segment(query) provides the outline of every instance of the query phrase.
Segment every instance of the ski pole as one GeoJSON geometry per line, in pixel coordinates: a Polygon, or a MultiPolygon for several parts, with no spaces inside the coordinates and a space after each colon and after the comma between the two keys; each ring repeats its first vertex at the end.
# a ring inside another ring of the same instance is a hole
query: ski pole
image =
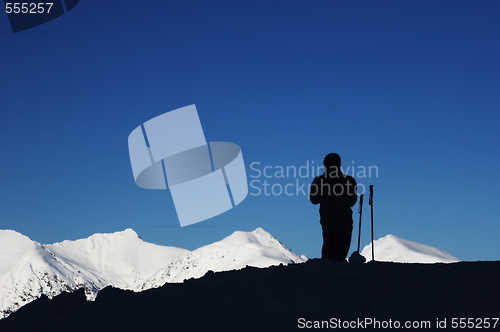
{"type": "Polygon", "coordinates": [[[358,209],[359,215],[359,224],[358,241],[358,245],[357,250],[359,254],[360,246],[360,242],[361,226],[362,216],[363,198],[364,194],[361,194],[360,197],[359,205],[358,209]]]}
{"type": "Polygon", "coordinates": [[[374,261],[374,240],[373,221],[373,185],[370,185],[370,191],[369,204],[371,207],[371,231],[372,249],[372,261],[374,261]]]}

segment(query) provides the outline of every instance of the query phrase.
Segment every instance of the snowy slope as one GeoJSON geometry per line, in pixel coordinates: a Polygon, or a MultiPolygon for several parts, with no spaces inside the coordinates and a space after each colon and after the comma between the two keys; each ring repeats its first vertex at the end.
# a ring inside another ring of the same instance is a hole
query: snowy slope
{"type": "Polygon", "coordinates": [[[305,255],[297,256],[270,234],[261,228],[258,228],[252,232],[244,232],[238,231],[220,241],[197,249],[184,256],[177,259],[151,277],[143,286],[143,289],[160,287],[166,283],[181,282],[190,278],[197,278],[201,277],[210,270],[215,272],[241,269],[247,266],[262,267],[266,267],[274,265],[293,263],[302,263],[308,260],[305,255]]]}
{"type": "MultiPolygon", "coordinates": [[[[418,243],[397,237],[391,234],[374,241],[375,257],[375,261],[383,261],[409,263],[444,263],[459,262],[459,259],[445,251],[434,247],[418,243]]],[[[369,245],[365,246],[361,253],[365,257],[367,261],[372,260],[372,255],[371,242],[369,245]]]]}
{"type": "Polygon", "coordinates": [[[67,241],[50,245],[42,245],[15,231],[5,230],[0,230],[0,319],[5,317],[22,306],[38,298],[43,294],[51,298],[59,294],[63,291],[73,291],[80,288],[84,288],[88,300],[94,300],[99,290],[108,286],[138,291],[147,278],[173,260],[188,253],[188,250],[178,248],[159,246],[142,241],[133,230],[128,229],[124,231],[111,234],[96,234],[86,239],[74,241],[67,241]]]}
{"type": "Polygon", "coordinates": [[[42,245],[17,232],[9,230],[0,230],[0,319],[4,318],[24,305],[44,295],[51,298],[65,291],[70,292],[83,287],[88,300],[94,300],[101,289],[108,286],[136,291],[160,286],[167,282],[179,282],[192,277],[199,278],[209,270],[218,271],[240,269],[248,265],[260,267],[306,261],[306,256],[298,257],[271,235],[259,227],[254,232],[236,232],[221,241],[198,249],[192,252],[180,248],[161,246],[145,242],[131,229],[110,234],[94,234],[88,238],[75,241],[69,241],[48,245],[42,245]]]}
{"type": "Polygon", "coordinates": [[[68,270],[62,263],[41,245],[14,231],[6,230],[0,232],[0,318],[4,318],[14,311],[44,294],[50,298],[64,291],[71,291],[82,287],[86,288],[86,293],[91,294],[95,287],[92,280],[87,280],[73,271],[68,270]]]}
{"type": "Polygon", "coordinates": [[[145,242],[131,228],[127,230],[110,234],[94,234],[88,238],[75,241],[65,241],[51,245],[46,245],[45,248],[49,250],[68,265],[79,268],[82,274],[96,276],[107,284],[118,288],[139,291],[144,281],[157,271],[175,259],[189,253],[188,250],[172,247],[161,246],[145,242]]]}

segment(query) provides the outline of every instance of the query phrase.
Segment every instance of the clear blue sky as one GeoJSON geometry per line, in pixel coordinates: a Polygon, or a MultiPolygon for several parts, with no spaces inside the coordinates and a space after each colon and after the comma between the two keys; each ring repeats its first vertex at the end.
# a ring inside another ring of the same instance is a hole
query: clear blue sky
{"type": "MultiPolygon", "coordinates": [[[[379,178],[358,178],[358,183],[375,186],[375,238],[388,234],[439,247],[464,260],[498,260],[500,159],[498,149],[500,141],[500,3],[496,1],[312,1],[81,1],[71,12],[46,24],[13,35],[6,15],[0,15],[0,136],[1,146],[0,229],[14,229],[43,244],[86,237],[98,232],[112,232],[133,228],[145,241],[191,249],[217,241],[237,230],[266,229],[296,253],[318,258],[322,242],[318,210],[303,196],[248,196],[239,206],[217,217],[189,227],[180,228],[169,191],[146,190],[135,186],[128,154],[127,139],[131,131],[145,121],[173,109],[196,103],[207,141],[232,141],[241,147],[250,181],[252,161],[265,166],[301,166],[313,161],[320,166],[326,153],[339,152],[345,166],[378,166],[379,178]]],[[[362,247],[369,242],[369,206],[365,205],[362,247]]],[[[295,183],[295,179],[270,179],[271,184],[295,183]]],[[[357,206],[351,252],[357,240],[357,206]]],[[[297,179],[307,185],[313,178],[297,179]]]]}

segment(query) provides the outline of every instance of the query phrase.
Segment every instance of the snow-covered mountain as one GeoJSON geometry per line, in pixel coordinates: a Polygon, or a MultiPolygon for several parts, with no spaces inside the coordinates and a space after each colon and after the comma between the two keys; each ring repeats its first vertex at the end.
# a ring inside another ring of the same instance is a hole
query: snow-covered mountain
{"type": "MultiPolygon", "coordinates": [[[[375,257],[375,261],[383,261],[407,263],[446,263],[459,262],[460,260],[443,250],[430,246],[403,239],[391,234],[374,241],[375,257]]],[[[369,245],[365,246],[361,253],[366,258],[367,262],[372,260],[372,249],[371,242],[369,245]]]]}
{"type": "Polygon", "coordinates": [[[81,274],[91,277],[96,277],[104,287],[111,285],[117,288],[140,291],[144,282],[154,273],[176,259],[189,253],[189,250],[173,247],[162,246],[144,242],[131,228],[124,231],[108,234],[94,234],[88,238],[75,241],[65,241],[51,245],[43,246],[63,262],[69,268],[78,268],[81,274]]]}
{"type": "Polygon", "coordinates": [[[181,282],[192,277],[198,278],[204,275],[210,270],[215,272],[239,269],[249,266],[260,267],[266,267],[274,265],[293,263],[301,263],[307,260],[307,256],[297,256],[289,249],[283,245],[275,238],[261,228],[258,228],[252,232],[244,232],[238,231],[218,242],[197,249],[175,260],[167,266],[156,273],[144,283],[143,289],[160,287],[166,283],[181,282]]]}
{"type": "Polygon", "coordinates": [[[266,267],[274,265],[305,262],[308,257],[296,255],[263,229],[259,228],[252,232],[236,232],[221,241],[200,248],[192,252],[180,248],[161,246],[145,242],[131,229],[110,234],[94,234],[88,238],[75,241],[69,241],[48,245],[42,245],[17,232],[9,230],[0,230],[0,319],[4,318],[24,305],[44,295],[51,298],[65,291],[70,292],[83,287],[88,300],[94,300],[101,289],[108,286],[135,291],[139,291],[160,286],[167,282],[181,282],[192,277],[199,278],[209,270],[218,271],[240,269],[246,266],[266,267]]]}

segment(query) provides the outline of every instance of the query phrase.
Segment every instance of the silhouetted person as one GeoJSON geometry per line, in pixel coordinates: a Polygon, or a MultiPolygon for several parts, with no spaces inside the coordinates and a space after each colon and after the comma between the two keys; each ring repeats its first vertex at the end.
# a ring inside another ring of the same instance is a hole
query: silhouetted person
{"type": "Polygon", "coordinates": [[[341,159],[339,155],[335,153],[330,153],[325,157],[324,162],[325,172],[313,180],[309,198],[313,204],[320,204],[320,222],[322,226],[323,240],[322,255],[322,259],[328,259],[340,262],[345,261],[350,246],[353,224],[351,207],[357,202],[356,183],[353,177],[343,174],[340,169],[341,163],[341,159]]]}

